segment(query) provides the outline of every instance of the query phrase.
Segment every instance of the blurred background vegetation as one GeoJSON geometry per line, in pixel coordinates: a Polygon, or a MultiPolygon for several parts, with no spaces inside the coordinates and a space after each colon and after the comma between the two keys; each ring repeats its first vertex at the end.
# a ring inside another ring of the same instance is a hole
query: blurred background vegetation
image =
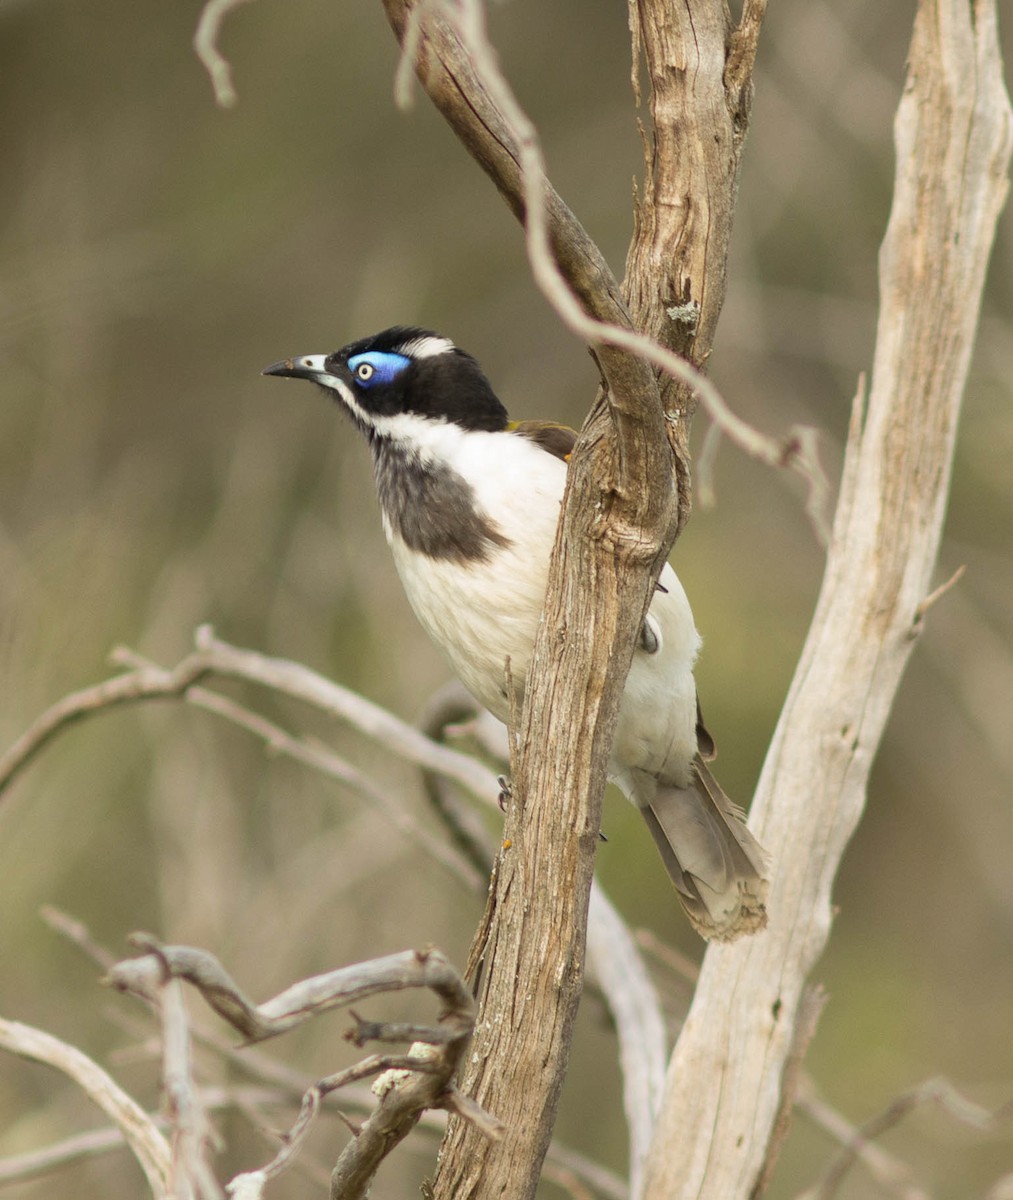
{"type": "MultiPolygon", "coordinates": [[[[196,624],[210,620],[223,638],[305,662],[411,719],[448,673],[408,611],[381,537],[365,447],[317,395],[259,378],[261,367],[288,354],[325,351],[392,323],[424,323],[478,356],[513,414],[580,422],[594,390],[593,365],[531,286],[515,221],[424,100],[404,114],[391,102],[396,49],[378,3],[263,2],[234,12],[221,39],[240,90],[238,108],[221,111],[189,44],[201,5],[96,0],[4,0],[0,17],[0,736],[5,746],[62,694],[103,678],[117,643],[171,665],[188,650],[196,624]]],[[[39,920],[41,904],[62,905],[119,954],[136,927],[214,950],[258,999],[313,971],[432,941],[461,964],[481,904],[359,800],[208,715],[168,703],[112,711],[66,733],[15,785],[0,811],[0,1013],[50,1030],[100,1057],[146,1103],[157,1104],[156,1070],[136,1046],[136,1006],[98,990],[94,968],[39,920]]],[[[987,1106],[1013,1095],[1013,661],[1013,491],[1013,217],[1002,220],[974,358],[938,582],[966,563],[966,577],[930,614],[874,772],[867,815],[847,854],[835,894],[841,910],[818,975],[831,994],[808,1063],[826,1098],[858,1122],[925,1077],[942,1072],[987,1106]]],[[[893,164],[891,129],[915,4],[855,0],[781,0],[766,18],[714,378],[740,414],[773,433],[799,421],[818,425],[833,478],[858,374],[870,366],[876,308],[876,255],[888,211],[893,164]]],[[[715,507],[698,509],[674,556],[707,641],[698,677],[728,791],[748,799],[807,627],[822,562],[794,489],[725,446],[717,459],[715,507]]],[[[542,133],[553,180],[620,273],[630,230],[631,180],[642,167],[630,87],[625,4],[515,0],[492,7],[491,27],[508,73],[542,133]]],[[[629,920],[696,957],[701,954],[635,814],[610,799],[599,875],[629,920]]],[[[1009,1127],[984,1137],[923,1111],[884,1140],[938,1197],[975,1197],[1011,1165],[1009,1127]]],[[[612,1040],[599,1012],[585,1005],[558,1134],[621,1172],[626,1153],[612,1040]]],[[[73,1086],[38,1066],[0,1059],[0,1158],[102,1123],[73,1086]]],[[[137,1197],[144,1185],[132,1160],[118,1153],[6,1194],[137,1197]]],[[[417,780],[360,737],[308,722],[428,822],[417,780]]],[[[314,1079],[349,1061],[333,1016],[269,1049],[314,1079]]],[[[788,1198],[816,1177],[834,1147],[799,1117],[770,1192],[788,1198]]],[[[378,1186],[384,1196],[413,1196],[436,1143],[419,1135],[397,1153],[378,1186]]],[[[230,1117],[225,1171],[259,1164],[273,1151],[230,1117]]],[[[336,1122],[319,1131],[312,1151],[325,1164],[346,1135],[336,1122]]],[[[233,689],[299,729],[306,713],[233,689]]],[[[661,977],[674,1021],[687,991],[661,977]]],[[[274,1195],[313,1195],[306,1180],[284,1179],[274,1195]]],[[[840,1195],[874,1194],[858,1167],[840,1195]]]]}

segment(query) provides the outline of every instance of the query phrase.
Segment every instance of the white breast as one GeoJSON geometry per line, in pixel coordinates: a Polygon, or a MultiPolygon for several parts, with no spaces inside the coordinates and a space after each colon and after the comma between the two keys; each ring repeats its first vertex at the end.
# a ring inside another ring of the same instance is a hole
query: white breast
{"type": "Polygon", "coordinates": [[[521,696],[544,596],[548,567],[565,481],[565,464],[526,439],[510,433],[464,432],[452,424],[429,429],[425,450],[460,474],[473,490],[477,504],[509,544],[505,546],[490,545],[487,559],[466,561],[428,558],[409,548],[385,518],[384,529],[412,609],[466,687],[502,721],[510,714],[505,685],[507,659],[514,684],[521,696]]]}
{"type": "MultiPolygon", "coordinates": [[[[485,561],[430,558],[409,548],[385,518],[385,532],[410,605],[465,687],[500,720],[507,720],[506,663],[520,701],[544,598],[549,561],[565,483],[566,464],[525,438],[511,433],[464,432],[452,424],[428,428],[424,451],[459,473],[472,487],[477,503],[510,544],[504,547],[491,545],[485,561]]],[[[700,641],[686,596],[672,568],[666,565],[651,609],[661,644],[654,655],[637,649],[622,702],[610,773],[630,797],[648,804],[656,779],[684,785],[696,746],[696,700],[692,669],[700,641]]]]}

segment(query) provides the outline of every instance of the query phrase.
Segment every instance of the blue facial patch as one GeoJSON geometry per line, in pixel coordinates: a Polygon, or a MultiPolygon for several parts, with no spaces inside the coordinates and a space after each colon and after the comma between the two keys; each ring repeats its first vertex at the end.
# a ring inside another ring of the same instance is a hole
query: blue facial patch
{"type": "Polygon", "coordinates": [[[348,361],[348,365],[358,385],[365,388],[389,383],[411,363],[411,359],[403,355],[392,352],[378,351],[368,351],[351,357],[348,361]]]}

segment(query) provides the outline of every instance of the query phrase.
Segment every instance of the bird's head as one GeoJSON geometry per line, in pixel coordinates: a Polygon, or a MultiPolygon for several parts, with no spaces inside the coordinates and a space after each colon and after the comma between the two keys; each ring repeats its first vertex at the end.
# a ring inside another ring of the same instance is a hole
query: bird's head
{"type": "Polygon", "coordinates": [[[431,424],[454,424],[465,430],[501,431],[507,427],[507,414],[475,360],[443,336],[418,328],[394,327],[328,354],[303,355],[285,359],[266,368],[262,374],[307,379],[325,388],[349,413],[370,439],[412,440],[431,424]]]}

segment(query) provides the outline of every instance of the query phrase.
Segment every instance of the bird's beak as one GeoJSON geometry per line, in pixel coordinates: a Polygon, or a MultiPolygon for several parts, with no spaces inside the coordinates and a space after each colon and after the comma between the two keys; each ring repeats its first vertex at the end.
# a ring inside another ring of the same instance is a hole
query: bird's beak
{"type": "Polygon", "coordinates": [[[317,380],[329,374],[325,368],[326,355],[305,355],[287,359],[274,363],[263,370],[262,374],[267,375],[317,380]]]}

